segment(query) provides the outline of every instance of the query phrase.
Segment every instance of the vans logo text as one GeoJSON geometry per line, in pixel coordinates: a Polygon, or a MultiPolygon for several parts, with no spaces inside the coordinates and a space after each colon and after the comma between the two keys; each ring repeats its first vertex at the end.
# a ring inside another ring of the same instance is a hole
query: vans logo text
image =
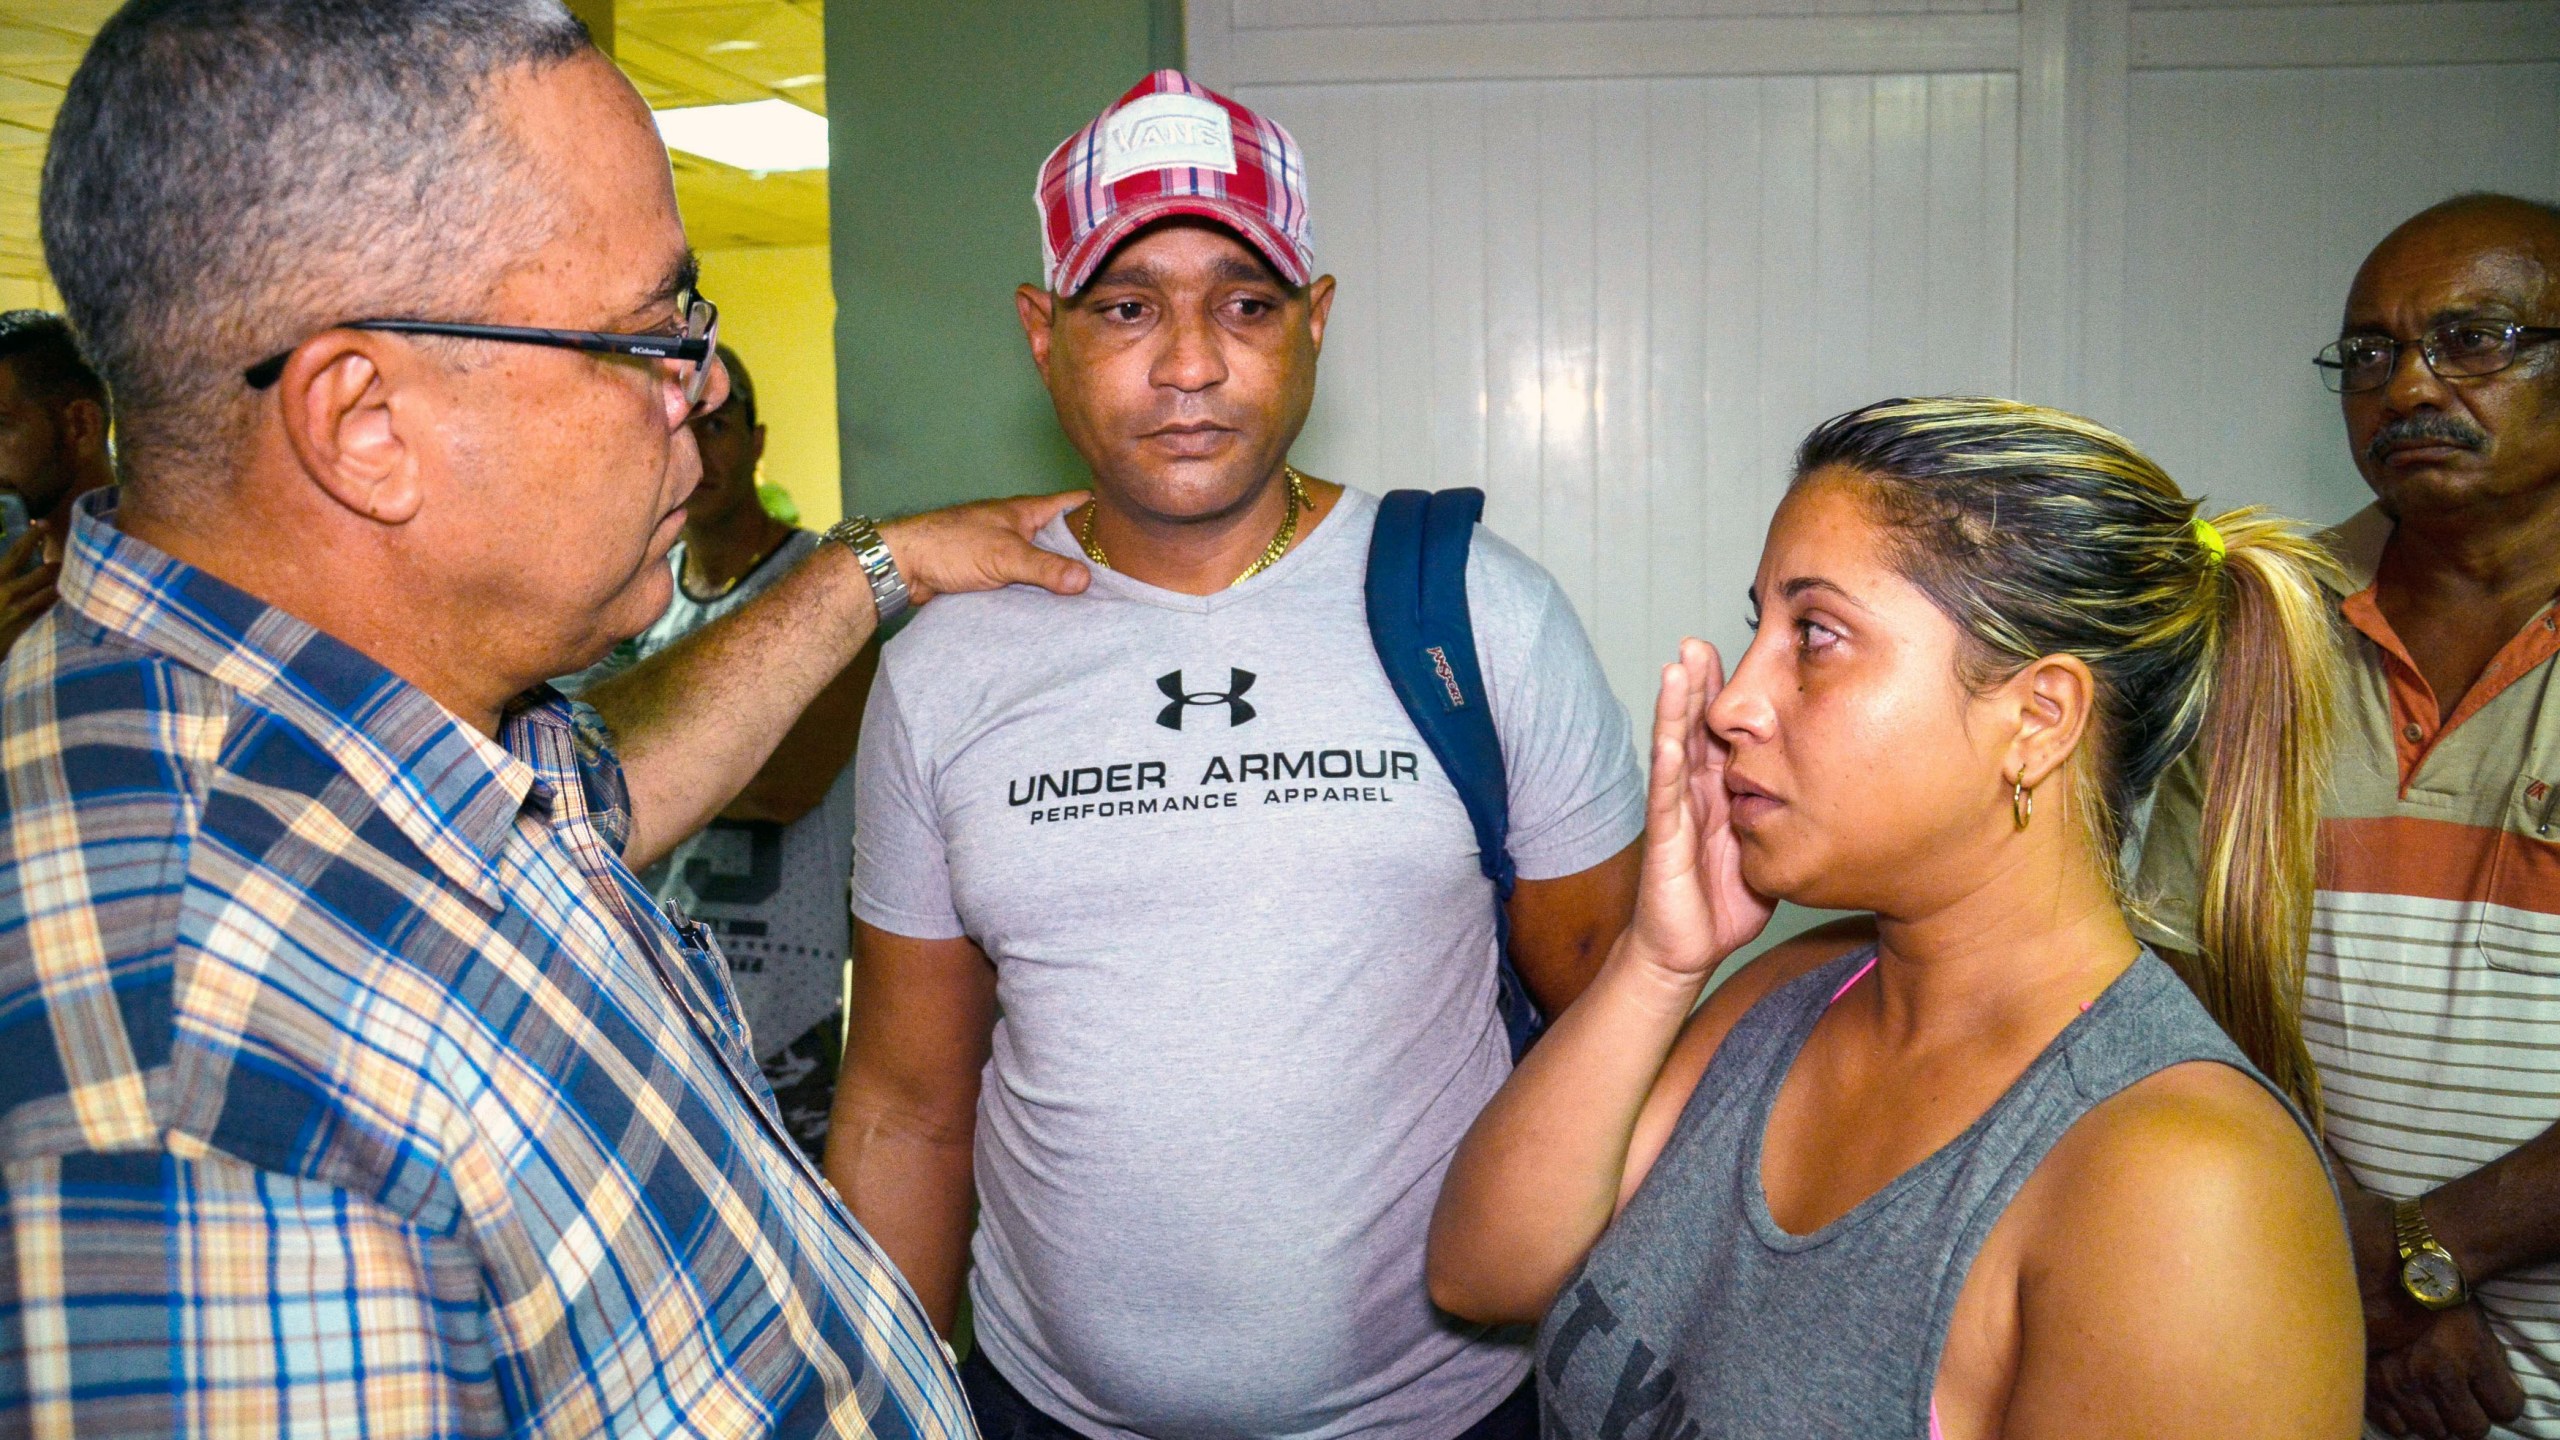
{"type": "Polygon", "coordinates": [[[1199,96],[1158,93],[1124,105],[1103,123],[1097,184],[1106,185],[1148,169],[1188,167],[1229,174],[1238,172],[1232,122],[1227,112],[1215,102],[1199,96]]]}

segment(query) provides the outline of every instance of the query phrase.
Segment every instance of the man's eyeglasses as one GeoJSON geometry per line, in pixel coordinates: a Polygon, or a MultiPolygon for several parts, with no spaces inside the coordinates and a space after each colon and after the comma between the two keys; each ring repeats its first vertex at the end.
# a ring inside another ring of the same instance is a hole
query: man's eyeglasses
{"type": "MultiPolygon", "coordinates": [[[[687,302],[682,333],[644,335],[400,319],[370,319],[345,322],[339,328],[535,345],[692,364],[683,389],[688,407],[698,412],[708,387],[717,345],[718,307],[697,293],[687,302]]],[[[244,380],[252,389],[263,390],[276,385],[293,351],[287,350],[263,360],[244,371],[244,380]]]]}
{"type": "Polygon", "coordinates": [[[2429,328],[2416,343],[2381,335],[2350,336],[2325,347],[2314,360],[2328,389],[2336,393],[2363,393],[2388,385],[2404,352],[2414,343],[2428,366],[2440,379],[2474,379],[2499,372],[2514,364],[2522,347],[2560,338],[2560,327],[2540,327],[2495,320],[2466,319],[2445,321],[2429,328]]]}

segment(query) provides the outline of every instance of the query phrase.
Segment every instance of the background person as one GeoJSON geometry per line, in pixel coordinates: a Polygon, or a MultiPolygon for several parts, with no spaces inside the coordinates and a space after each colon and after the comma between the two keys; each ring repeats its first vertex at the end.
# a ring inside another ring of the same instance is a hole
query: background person
{"type": "Polygon", "coordinates": [[[611,733],[542,682],[591,662],[666,608],[666,563],[701,468],[689,420],[726,401],[662,146],[642,98],[550,0],[137,0],[107,22],[71,82],[51,140],[41,209],[49,268],[119,407],[122,486],[78,501],[57,609],[23,638],[0,678],[0,1322],[0,1431],[122,1436],[619,1434],[969,1436],[958,1386],[907,1288],[785,1137],[744,1038],[716,943],[664,915],[631,875],[729,802],[902,594],[1017,581],[1076,586],[1082,568],[1024,542],[1063,501],[972,507],[871,532],[854,525],[752,604],[596,691],[611,733]]]}
{"type": "Polygon", "coordinates": [[[0,656],[55,602],[55,586],[74,499],[114,482],[108,443],[110,421],[106,388],[80,354],[65,320],[40,309],[0,313],[0,490],[18,496],[32,524],[23,538],[0,551],[0,656]]]}
{"type": "Polygon", "coordinates": [[[2195,503],[2121,439],[2078,418],[2000,400],[1888,401],[1825,423],[1805,441],[1751,590],[1758,633],[1728,685],[1713,649],[1693,639],[1666,673],[1655,720],[1644,882],[1637,915],[1596,979],[1485,1110],[1451,1168],[1431,1234],[1432,1291],[1453,1312],[1489,1322],[1537,1319],[1548,1437],[1644,1434],[2340,1437],[2354,1433],[2361,1359],[2346,1237],[2308,1126],[2284,1101],[2314,1099],[2288,992],[2308,901],[2313,799],[2333,672],[2308,543],[2251,511],[2199,525],[2195,503]],[[2216,757],[2209,798],[2232,843],[2209,886],[2225,967],[2202,988],[2264,1073],[2127,928],[2117,870],[2123,826],[2167,763],[2192,743],[2216,757]],[[1875,913],[1877,941],[1848,951],[1808,938],[1772,950],[1691,1009],[1718,964],[1766,925],[1774,900],[1875,913]]]}
{"type": "MultiPolygon", "coordinates": [[[[845,888],[851,867],[855,792],[850,762],[878,652],[870,645],[819,693],[738,798],[641,877],[658,899],[706,926],[718,937],[757,1056],[791,1133],[813,1162],[821,1158],[842,1047],[844,969],[851,939],[845,888]]],[[[761,502],[756,472],[766,443],[751,376],[732,348],[719,347],[730,385],[728,401],[690,423],[702,461],[702,481],[686,501],[684,534],[667,556],[675,595],[657,622],[560,688],[577,695],[748,603],[818,549],[821,536],[775,519],[761,502]]]]}
{"type": "MultiPolygon", "coordinates": [[[[2521,1436],[2560,1437],[2560,942],[2560,612],[2560,210],[2506,196],[2455,198],[2407,220],[2370,253],[2349,291],[2338,342],[2322,359],[2341,401],[2348,445],[2377,502],[2325,538],[2350,577],[2328,604],[2348,671],[2340,697],[2342,742],[2324,784],[2321,875],[2307,956],[2305,1034],[2328,1101],[2325,1129],[2347,1197],[2371,1348],[2369,1417],[2389,1434],[2481,1436],[2499,1421],[2521,1436]]],[[[2156,944],[2197,950],[2196,856],[2212,846],[2192,762],[2172,771],[2148,830],[2141,878],[2154,897],[2156,944]]]]}
{"type": "MultiPolygon", "coordinates": [[[[1420,1271],[1428,1208],[1452,1146],[1510,1066],[1496,1007],[1494,902],[1465,809],[1393,694],[1369,637],[1362,588],[1376,500],[1296,473],[1286,457],[1308,414],[1333,288],[1306,250],[1302,163],[1281,127],[1166,70],[1137,85],[1043,167],[1049,283],[1018,293],[1024,328],[1064,429],[1097,477],[1092,508],[1042,530],[1041,545],[1092,560],[1095,584],[1070,604],[1018,588],[925,615],[887,648],[861,745],[853,1027],[829,1150],[829,1175],[946,1326],[959,1306],[976,1197],[975,1351],[962,1377],[987,1435],[1532,1436],[1537,1424],[1522,1345],[1434,1313],[1420,1271]]],[[[1465,576],[1478,650],[1508,769],[1514,957],[1550,1012],[1570,1001],[1628,913],[1642,798],[1624,720],[1569,603],[1536,564],[1480,529],[1465,576]]]]}

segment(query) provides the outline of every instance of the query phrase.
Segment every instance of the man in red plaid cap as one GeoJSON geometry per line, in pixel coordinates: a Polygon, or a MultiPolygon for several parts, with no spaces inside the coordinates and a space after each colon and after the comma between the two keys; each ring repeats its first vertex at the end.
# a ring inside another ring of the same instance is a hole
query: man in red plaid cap
{"type": "MultiPolygon", "coordinates": [[[[1538,1418],[1521,1336],[1477,1330],[1433,1310],[1422,1267],[1427,1224],[1450,1153],[1511,1065],[1497,1004],[1495,908],[1465,805],[1400,705],[1372,646],[1362,597],[1376,499],[1302,474],[1287,459],[1309,411],[1335,281],[1315,272],[1298,147],[1281,126],[1171,70],[1151,76],[1050,155],[1038,184],[1048,283],[1018,291],[1022,323],[1066,434],[1092,466],[1095,500],[1044,529],[1036,542],[1095,567],[1087,595],[1059,600],[1024,589],[943,601],[887,649],[858,752],[856,1016],[827,1156],[829,1174],[945,1327],[954,1321],[969,1266],[977,1343],[963,1379],[988,1436],[1533,1436],[1538,1418]]],[[[1550,1014],[1577,994],[1630,912],[1643,795],[1626,722],[1568,602],[1535,562],[1480,531],[1464,578],[1503,758],[1518,886],[1509,907],[1514,962],[1550,1014]]]]}

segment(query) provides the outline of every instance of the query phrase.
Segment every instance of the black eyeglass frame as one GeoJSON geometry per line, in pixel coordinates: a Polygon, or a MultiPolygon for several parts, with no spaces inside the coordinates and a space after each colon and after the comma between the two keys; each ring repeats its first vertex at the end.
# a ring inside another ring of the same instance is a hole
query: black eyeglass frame
{"type": "MultiPolygon", "coordinates": [[[[534,345],[593,353],[692,363],[695,367],[684,383],[688,407],[698,410],[708,384],[717,347],[718,307],[697,292],[686,305],[685,333],[649,335],[386,318],[349,321],[333,328],[534,345]]],[[[253,364],[243,372],[244,380],[253,391],[274,387],[298,345],[253,364]]]]}
{"type": "Polygon", "coordinates": [[[2518,322],[2480,319],[2456,319],[2433,324],[2414,342],[2383,335],[2344,337],[2323,348],[2312,360],[2329,391],[2340,394],[2367,393],[2387,387],[2408,350],[2414,345],[2431,372],[2444,381],[2460,381],[2484,378],[2510,368],[2520,359],[2526,346],[2560,339],[2560,327],[2526,325],[2518,322]],[[2442,368],[2440,336],[2460,328],[2503,331],[2506,359],[2484,370],[2448,372],[2442,368]],[[2370,339],[2390,346],[2390,353],[2377,384],[2348,387],[2343,347],[2351,340],[2370,339]]]}

